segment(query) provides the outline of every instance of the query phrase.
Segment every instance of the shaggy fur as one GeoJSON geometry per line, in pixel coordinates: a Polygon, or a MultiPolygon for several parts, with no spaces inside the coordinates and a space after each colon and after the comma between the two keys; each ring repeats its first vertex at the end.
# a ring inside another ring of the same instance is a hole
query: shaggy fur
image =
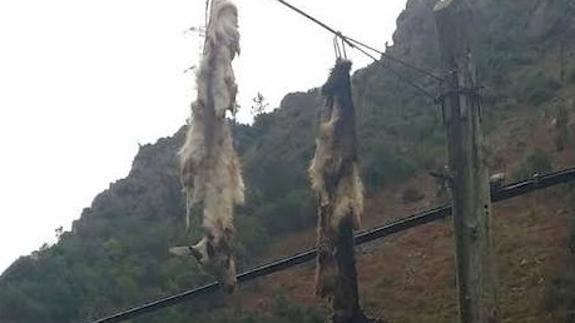
{"type": "Polygon", "coordinates": [[[235,107],[237,88],[231,62],[239,51],[239,36],[237,24],[237,9],[229,0],[213,0],[203,55],[197,76],[198,98],[192,105],[192,116],[185,143],[180,152],[181,177],[187,196],[187,210],[186,223],[189,227],[190,209],[199,204],[203,205],[203,222],[204,238],[192,248],[173,248],[171,252],[178,255],[191,254],[195,256],[205,269],[215,275],[228,290],[234,290],[236,282],[235,262],[232,243],[234,234],[233,217],[234,206],[244,202],[244,186],[238,158],[232,143],[231,132],[225,117],[227,111],[233,111],[235,107]]]}
{"type": "Polygon", "coordinates": [[[316,141],[316,152],[309,170],[313,190],[317,193],[320,206],[332,205],[333,213],[328,215],[332,227],[335,231],[342,220],[347,216],[352,216],[354,229],[359,228],[361,215],[363,211],[363,186],[359,175],[357,155],[357,138],[355,124],[355,113],[352,101],[349,74],[351,62],[339,59],[328,80],[322,88],[322,93],[326,98],[326,104],[321,111],[318,137],[316,141]]]}
{"type": "Polygon", "coordinates": [[[352,99],[349,73],[352,64],[348,61],[338,60],[327,82],[322,88],[322,93],[326,98],[326,103],[321,112],[318,138],[316,144],[316,152],[309,171],[313,189],[316,193],[318,201],[318,260],[316,276],[316,293],[331,300],[333,309],[332,322],[368,322],[359,307],[354,252],[353,229],[359,227],[361,214],[363,210],[363,188],[358,169],[357,142],[355,123],[355,113],[352,99]]]}

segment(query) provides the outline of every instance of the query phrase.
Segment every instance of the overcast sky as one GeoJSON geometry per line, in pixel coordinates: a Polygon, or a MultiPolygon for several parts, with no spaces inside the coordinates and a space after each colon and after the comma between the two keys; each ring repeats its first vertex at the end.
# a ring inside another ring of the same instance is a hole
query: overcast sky
{"type": "MultiPolygon", "coordinates": [[[[197,35],[183,31],[202,22],[204,0],[7,0],[0,2],[0,195],[0,273],[19,256],[28,254],[46,242],[54,243],[56,227],[70,228],[71,222],[79,217],[82,209],[89,206],[95,195],[108,187],[109,183],[126,176],[139,144],[151,143],[162,137],[172,135],[185,121],[189,114],[189,104],[194,98],[192,73],[182,73],[197,62],[199,42],[197,35]]],[[[274,109],[287,92],[304,91],[322,84],[334,60],[332,36],[273,0],[236,0],[239,10],[242,53],[235,63],[239,87],[240,121],[248,122],[251,99],[259,90],[268,100],[274,109]]],[[[349,35],[381,48],[391,39],[396,18],[405,5],[406,0],[291,0],[291,2],[349,35]]],[[[370,61],[353,52],[354,68],[365,66],[370,61]]]]}

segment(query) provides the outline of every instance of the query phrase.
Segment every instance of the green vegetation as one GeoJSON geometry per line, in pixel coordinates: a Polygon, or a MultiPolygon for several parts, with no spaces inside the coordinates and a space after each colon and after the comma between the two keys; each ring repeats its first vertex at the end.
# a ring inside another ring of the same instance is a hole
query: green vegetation
{"type": "Polygon", "coordinates": [[[570,272],[564,274],[559,277],[552,279],[545,292],[545,310],[548,312],[554,312],[556,311],[567,312],[567,310],[575,310],[575,268],[570,268],[570,272]]]}
{"type": "Polygon", "coordinates": [[[402,201],[405,203],[413,203],[421,200],[425,198],[425,194],[414,187],[407,187],[402,193],[402,201]]]}
{"type": "Polygon", "coordinates": [[[527,74],[523,82],[519,83],[520,85],[514,90],[517,91],[516,96],[522,99],[523,101],[537,106],[551,99],[560,86],[560,84],[555,80],[546,76],[543,72],[539,71],[539,72],[527,74]]]}
{"type": "Polygon", "coordinates": [[[540,174],[552,171],[552,161],[551,157],[548,153],[543,150],[539,149],[535,149],[526,153],[523,158],[518,170],[514,173],[513,177],[516,179],[521,179],[532,176],[537,173],[540,174]]]}
{"type": "MultiPolygon", "coordinates": [[[[127,307],[195,287],[212,280],[194,261],[169,257],[167,251],[170,246],[195,242],[200,235],[200,214],[194,214],[191,233],[183,232],[183,202],[176,164],[176,152],[184,139],[184,130],[180,130],[174,137],[161,139],[155,144],[141,147],[128,177],[111,185],[110,189],[99,195],[74,224],[71,232],[58,232],[58,242],[19,259],[0,277],[0,323],[63,323],[88,321],[127,307]]],[[[307,170],[314,151],[315,120],[317,109],[323,102],[317,90],[287,95],[279,109],[266,113],[263,95],[254,101],[255,122],[252,126],[232,124],[236,146],[242,160],[247,186],[247,203],[238,209],[236,218],[239,270],[255,266],[261,249],[282,234],[315,225],[314,199],[309,189],[307,170]]],[[[383,187],[404,183],[417,174],[444,164],[445,141],[441,109],[415,91],[379,65],[372,65],[355,73],[353,80],[363,178],[369,193],[375,193],[383,187]]],[[[550,30],[551,23],[561,17],[566,0],[551,1],[543,18],[545,24],[530,26],[537,0],[513,1],[483,0],[475,18],[478,27],[476,57],[481,84],[485,86],[484,129],[495,130],[505,115],[519,112],[522,105],[538,106],[545,104],[556,95],[560,85],[540,62],[557,48],[560,32],[550,30]]],[[[284,297],[275,298],[271,307],[260,313],[237,310],[233,312],[218,311],[214,314],[200,314],[224,306],[220,295],[213,295],[199,301],[169,309],[136,321],[169,323],[200,322],[299,322],[310,323],[323,321],[324,313],[321,309],[295,304],[284,297]]],[[[390,51],[399,51],[404,59],[433,67],[439,66],[434,29],[427,17],[419,17],[425,26],[417,26],[418,33],[396,41],[390,51]]],[[[516,176],[521,177],[552,170],[551,156],[540,150],[532,150],[525,155],[516,176]]],[[[395,69],[434,93],[437,89],[437,83],[394,64],[395,69]]],[[[562,289],[557,289],[559,294],[550,296],[550,308],[564,297],[562,289]]],[[[419,200],[418,192],[405,190],[405,201],[419,200]]],[[[382,280],[377,288],[384,288],[390,283],[382,280]]],[[[569,77],[575,83],[575,69],[569,77]]],[[[575,32],[566,28],[569,38],[575,32]]]]}
{"type": "Polygon", "coordinates": [[[286,296],[279,294],[272,301],[269,308],[265,311],[248,311],[240,309],[233,311],[219,311],[215,313],[210,313],[201,318],[201,322],[212,323],[259,323],[263,322],[270,323],[320,323],[325,322],[326,313],[323,309],[296,303],[290,300],[286,296]]]}
{"type": "MultiPolygon", "coordinates": [[[[272,310],[273,315],[284,320],[286,322],[317,323],[325,322],[326,313],[320,309],[313,307],[301,305],[290,301],[289,299],[282,295],[275,298],[272,310]]],[[[267,321],[271,323],[276,321],[267,321]]]]}
{"type": "Polygon", "coordinates": [[[570,116],[568,111],[564,104],[560,104],[558,108],[557,115],[555,121],[555,126],[557,134],[556,133],[555,141],[556,149],[559,151],[563,151],[567,145],[571,142],[571,130],[569,127],[569,120],[570,116]]]}

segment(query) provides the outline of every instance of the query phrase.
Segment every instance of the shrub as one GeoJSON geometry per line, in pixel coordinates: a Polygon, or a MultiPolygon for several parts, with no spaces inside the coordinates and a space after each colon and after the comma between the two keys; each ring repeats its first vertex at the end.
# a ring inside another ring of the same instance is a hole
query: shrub
{"type": "Polygon", "coordinates": [[[285,322],[310,323],[321,323],[325,321],[326,313],[320,309],[315,307],[299,304],[291,301],[282,295],[280,295],[275,297],[274,302],[272,305],[272,312],[274,316],[285,320],[285,322]]]}
{"type": "Polygon", "coordinates": [[[563,151],[570,140],[569,118],[569,114],[566,108],[562,105],[560,105],[557,112],[556,121],[556,130],[557,132],[555,140],[555,146],[558,151],[563,151]]]}
{"type": "Polygon", "coordinates": [[[546,289],[544,300],[544,307],[547,312],[551,312],[570,306],[572,306],[575,301],[575,275],[573,272],[569,272],[559,277],[552,279],[546,289]]]}
{"type": "MultiPolygon", "coordinates": [[[[209,323],[258,323],[262,322],[271,323],[320,323],[325,322],[326,313],[322,309],[317,307],[299,304],[291,301],[282,295],[278,295],[272,300],[271,305],[268,311],[247,311],[244,309],[218,311],[203,315],[195,316],[193,321],[209,323]]],[[[180,322],[190,322],[189,319],[180,322]]]]}
{"type": "Polygon", "coordinates": [[[272,202],[266,203],[256,208],[256,213],[260,219],[264,222],[267,229],[271,233],[287,232],[296,229],[300,229],[314,223],[314,212],[312,195],[310,191],[306,189],[292,190],[279,199],[272,202]]]}
{"type": "Polygon", "coordinates": [[[519,179],[532,176],[536,173],[544,173],[548,172],[552,170],[552,160],[550,155],[546,152],[540,149],[536,149],[530,151],[524,156],[519,168],[514,174],[513,178],[519,179]]]}
{"type": "Polygon", "coordinates": [[[546,76],[543,72],[539,71],[539,72],[526,75],[523,82],[518,83],[514,90],[516,95],[522,98],[523,101],[535,105],[539,105],[551,99],[555,93],[560,87],[562,85],[555,80],[546,76]]]}
{"type": "Polygon", "coordinates": [[[415,164],[400,154],[391,152],[383,143],[376,141],[371,141],[372,146],[366,146],[361,153],[365,157],[362,161],[364,180],[365,185],[368,192],[375,191],[386,185],[391,185],[401,183],[409,179],[416,172],[417,168],[415,164]]]}
{"type": "Polygon", "coordinates": [[[236,217],[236,228],[240,254],[242,256],[259,251],[266,243],[269,239],[268,233],[265,227],[258,217],[239,214],[236,217]]]}
{"type": "Polygon", "coordinates": [[[529,95],[528,98],[528,102],[529,102],[535,105],[539,105],[545,102],[550,99],[553,95],[553,93],[549,88],[543,87],[539,87],[534,89],[533,90],[529,95]]]}
{"type": "Polygon", "coordinates": [[[409,187],[403,191],[402,195],[402,199],[403,203],[412,203],[417,202],[425,198],[425,194],[418,190],[417,188],[413,187],[409,187]]]}

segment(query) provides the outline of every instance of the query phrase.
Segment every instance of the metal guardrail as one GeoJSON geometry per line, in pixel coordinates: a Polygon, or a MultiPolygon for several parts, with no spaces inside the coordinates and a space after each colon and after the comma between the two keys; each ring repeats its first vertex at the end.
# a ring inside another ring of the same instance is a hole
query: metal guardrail
{"type": "MultiPolygon", "coordinates": [[[[450,215],[452,210],[451,205],[447,204],[439,207],[421,212],[403,219],[386,224],[355,235],[355,243],[359,245],[372,241],[425,224],[446,218],[450,215]]],[[[553,186],[575,180],[575,167],[557,172],[545,174],[537,174],[529,179],[507,185],[491,191],[491,198],[493,202],[497,202],[506,200],[535,191],[541,190],[553,186]]],[[[213,282],[203,286],[133,308],[93,322],[94,323],[110,323],[123,321],[197,298],[219,289],[219,283],[213,282]]],[[[315,259],[316,255],[316,249],[311,249],[289,257],[281,259],[271,263],[263,265],[242,273],[236,277],[239,283],[248,281],[296,266],[315,259]]]]}

